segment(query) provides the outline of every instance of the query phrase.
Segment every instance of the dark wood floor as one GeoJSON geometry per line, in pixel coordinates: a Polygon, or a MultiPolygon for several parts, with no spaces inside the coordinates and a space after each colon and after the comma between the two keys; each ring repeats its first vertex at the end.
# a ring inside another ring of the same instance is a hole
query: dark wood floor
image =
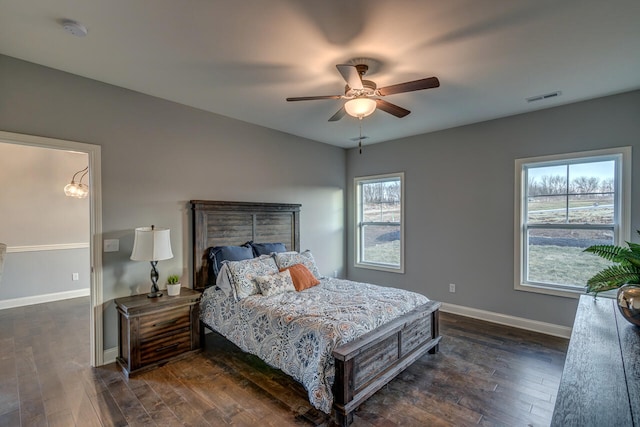
{"type": "MultiPolygon", "coordinates": [[[[243,353],[215,334],[208,334],[204,352],[127,380],[119,373],[114,364],[95,369],[89,367],[89,298],[77,299],[0,311],[0,426],[216,426],[230,424],[238,426],[330,426],[331,422],[326,415],[312,409],[301,386],[279,371],[270,368],[254,357],[243,353]]],[[[566,340],[442,313],[441,318],[442,341],[439,354],[424,356],[361,406],[355,416],[353,426],[544,426],[549,424],[568,344],[566,340]]]]}

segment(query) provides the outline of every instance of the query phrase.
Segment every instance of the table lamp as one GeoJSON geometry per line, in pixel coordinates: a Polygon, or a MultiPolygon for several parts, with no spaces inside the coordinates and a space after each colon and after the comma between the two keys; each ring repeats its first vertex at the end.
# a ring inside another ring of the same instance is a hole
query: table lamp
{"type": "Polygon", "coordinates": [[[157,283],[159,275],[156,267],[159,260],[165,260],[173,257],[170,241],[170,230],[165,228],[157,228],[153,225],[150,227],[140,227],[135,229],[135,235],[133,249],[130,259],[140,261],[150,261],[152,269],[150,275],[152,283],[151,292],[146,296],[150,298],[155,298],[163,295],[159,290],[157,283]]]}

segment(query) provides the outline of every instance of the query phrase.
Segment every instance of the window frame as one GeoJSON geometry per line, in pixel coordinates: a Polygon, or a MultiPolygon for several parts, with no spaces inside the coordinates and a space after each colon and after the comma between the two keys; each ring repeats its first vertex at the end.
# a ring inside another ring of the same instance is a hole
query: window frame
{"type": "Polygon", "coordinates": [[[355,219],[354,248],[355,252],[354,261],[354,267],[403,274],[405,271],[405,172],[397,172],[395,173],[363,176],[354,178],[355,210],[355,219]],[[396,223],[385,222],[383,223],[362,221],[361,184],[379,181],[396,180],[400,180],[400,262],[398,267],[388,264],[368,262],[362,260],[362,227],[365,225],[391,225],[396,223]]]}
{"type": "MultiPolygon", "coordinates": [[[[576,298],[585,293],[584,288],[573,288],[569,285],[559,285],[529,282],[525,281],[527,251],[525,234],[528,229],[526,222],[528,188],[525,176],[525,167],[534,165],[547,166],[558,164],[577,163],[602,160],[616,160],[615,169],[616,191],[614,197],[614,202],[617,206],[613,227],[614,244],[618,245],[630,240],[631,214],[631,146],[613,148],[525,158],[515,159],[514,242],[514,288],[518,290],[572,298],[576,298]]],[[[562,228],[588,229],[593,227],[585,224],[561,224],[562,228]]],[[[547,226],[545,223],[538,226],[547,226]]]]}

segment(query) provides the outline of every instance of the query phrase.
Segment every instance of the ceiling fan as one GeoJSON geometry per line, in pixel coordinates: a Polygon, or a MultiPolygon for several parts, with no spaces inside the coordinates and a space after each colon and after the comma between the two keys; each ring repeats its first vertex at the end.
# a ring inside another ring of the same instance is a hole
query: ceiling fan
{"type": "Polygon", "coordinates": [[[407,116],[411,111],[379,98],[389,95],[433,88],[440,87],[438,77],[431,77],[384,87],[379,89],[374,81],[361,79],[370,68],[365,64],[352,65],[348,64],[337,64],[337,68],[346,83],[344,95],[311,96],[303,97],[291,97],[285,100],[290,101],[300,101],[330,99],[343,99],[348,100],[328,121],[338,121],[346,114],[361,119],[373,113],[377,108],[399,118],[407,116]]]}

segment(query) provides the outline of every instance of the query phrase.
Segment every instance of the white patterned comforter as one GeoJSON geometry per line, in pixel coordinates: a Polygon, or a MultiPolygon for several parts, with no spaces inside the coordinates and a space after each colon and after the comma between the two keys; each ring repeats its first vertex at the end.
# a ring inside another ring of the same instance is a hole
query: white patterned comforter
{"type": "Polygon", "coordinates": [[[201,303],[201,320],[208,326],[224,336],[243,350],[259,357],[267,363],[291,376],[306,387],[311,405],[326,413],[330,413],[333,402],[332,386],[334,381],[334,360],[331,354],[335,347],[348,342],[428,302],[427,298],[414,292],[343,280],[324,278],[319,285],[300,292],[287,292],[267,297],[260,294],[250,296],[238,301],[213,286],[204,291],[201,303]]]}

